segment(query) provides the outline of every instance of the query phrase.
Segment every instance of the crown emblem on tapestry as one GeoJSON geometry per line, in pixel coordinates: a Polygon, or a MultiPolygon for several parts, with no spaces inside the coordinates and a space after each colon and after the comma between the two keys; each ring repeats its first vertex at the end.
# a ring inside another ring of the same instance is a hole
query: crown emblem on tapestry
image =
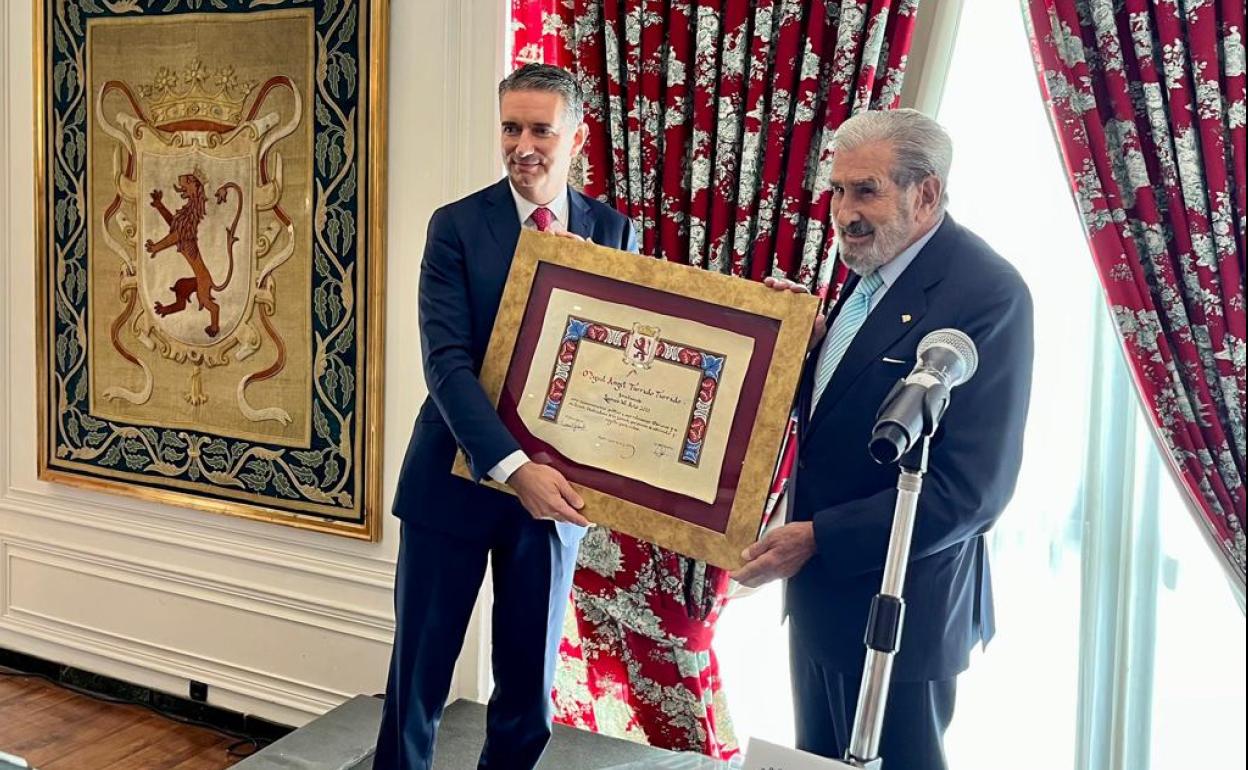
{"type": "Polygon", "coordinates": [[[179,73],[168,67],[160,68],[151,82],[139,85],[138,92],[149,103],[153,123],[158,126],[184,120],[204,120],[232,126],[240,123],[244,103],[256,84],[253,80],[239,81],[233,66],[225,66],[215,70],[205,67],[199,59],[194,59],[179,73]]]}

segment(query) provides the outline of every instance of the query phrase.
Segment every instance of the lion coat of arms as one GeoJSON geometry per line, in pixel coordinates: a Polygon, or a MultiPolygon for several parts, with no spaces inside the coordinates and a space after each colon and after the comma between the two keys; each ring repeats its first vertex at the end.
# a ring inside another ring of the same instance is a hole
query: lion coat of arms
{"type": "Polygon", "coordinates": [[[229,66],[211,72],[195,60],[181,74],[162,68],[152,81],[132,89],[126,82],[110,81],[101,86],[95,105],[100,128],[115,141],[112,168],[115,196],[102,215],[104,244],[121,261],[120,314],[112,323],[111,344],[122,358],[143,371],[143,384],[135,390],[115,385],[104,390],[104,398],[142,405],[152,396],[153,377],[148,365],[126,348],[118,332],[128,323],[141,345],[187,367],[185,401],[197,407],[208,400],[200,381],[204,370],[245,360],[267,344],[277,349],[276,362],[262,370],[239,374],[235,391],[237,408],[248,421],[289,423],[292,417],[281,407],[249,404],[247,386],[276,375],[286,366],[286,344],[270,320],[275,312],[276,271],[295,253],[295,225],[282,209],[283,161],[273,146],[295,131],[301,120],[301,99],[290,79],[279,75],[262,83],[240,82],[229,66]],[[288,89],[294,98],[286,116],[265,104],[276,89],[288,89]]]}

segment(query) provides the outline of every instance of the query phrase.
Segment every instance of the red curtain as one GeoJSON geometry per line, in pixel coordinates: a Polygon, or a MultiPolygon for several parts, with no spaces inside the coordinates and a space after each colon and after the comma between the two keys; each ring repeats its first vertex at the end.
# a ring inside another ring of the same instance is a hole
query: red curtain
{"type": "MultiPolygon", "coordinates": [[[[513,0],[513,62],[543,61],[563,65],[577,74],[586,94],[589,137],[578,176],[584,190],[630,215],[639,229],[642,253],[757,280],[770,275],[792,277],[823,293],[843,279],[843,270],[834,274],[829,206],[830,142],[833,129],[857,110],[896,107],[919,0],[797,2],[784,0],[513,0]]],[[[669,748],[728,758],[738,750],[723,701],[712,638],[728,584],[722,571],[626,536],[595,527],[583,541],[555,696],[558,721],[669,748]]]]}
{"type": "Polygon", "coordinates": [[[1027,17],[1041,85],[1103,287],[1140,395],[1160,442],[1202,526],[1243,595],[1245,575],[1245,191],[1245,1],[1215,0],[1179,3],[1169,0],[1029,0],[1027,17]]]}
{"type": "Polygon", "coordinates": [[[511,10],[510,17],[511,39],[511,70],[529,63],[547,63],[568,66],[573,55],[563,40],[564,20],[570,18],[570,4],[557,0],[510,0],[511,10]]]}

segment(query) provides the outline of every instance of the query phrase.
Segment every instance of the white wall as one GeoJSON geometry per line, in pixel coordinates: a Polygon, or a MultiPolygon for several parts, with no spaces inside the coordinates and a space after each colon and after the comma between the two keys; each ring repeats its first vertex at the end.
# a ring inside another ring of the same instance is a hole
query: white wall
{"type": "MultiPolygon", "coordinates": [[[[354,694],[382,691],[393,630],[391,590],[399,524],[386,513],[381,543],[369,544],[277,526],[163,506],[40,482],[36,474],[35,275],[32,43],[34,2],[4,2],[0,4],[0,370],[0,646],[185,696],[189,678],[209,683],[211,704],[298,725],[354,694]]],[[[390,16],[389,127],[384,487],[387,512],[412,421],[425,393],[420,371],[415,308],[418,266],[428,217],[436,206],[498,178],[495,88],[502,66],[504,4],[502,0],[394,0],[390,16]]],[[[484,619],[476,618],[453,684],[453,696],[480,697],[487,667],[484,619]]]]}

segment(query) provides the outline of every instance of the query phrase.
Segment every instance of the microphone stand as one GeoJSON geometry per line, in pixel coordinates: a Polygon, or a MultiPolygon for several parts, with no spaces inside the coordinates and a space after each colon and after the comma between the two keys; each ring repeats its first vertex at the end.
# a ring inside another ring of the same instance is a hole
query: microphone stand
{"type": "MultiPolygon", "coordinates": [[[[878,770],[884,765],[878,753],[894,657],[898,650],[904,617],[904,601],[902,596],[917,508],[923,477],[927,470],[930,440],[948,404],[948,390],[940,387],[930,390],[922,405],[922,429],[919,437],[898,460],[900,469],[894,515],[881,590],[873,599],[864,640],[867,650],[851,738],[844,760],[851,767],[878,770]]],[[[880,409],[883,413],[902,389],[896,386],[880,409]]]]}
{"type": "Polygon", "coordinates": [[[927,468],[929,437],[925,435],[899,462],[901,468],[897,485],[898,492],[881,590],[873,599],[865,637],[867,651],[850,743],[845,759],[853,767],[877,770],[883,766],[878,752],[894,657],[898,649],[904,616],[904,602],[902,596],[915,517],[923,476],[927,468]]]}

